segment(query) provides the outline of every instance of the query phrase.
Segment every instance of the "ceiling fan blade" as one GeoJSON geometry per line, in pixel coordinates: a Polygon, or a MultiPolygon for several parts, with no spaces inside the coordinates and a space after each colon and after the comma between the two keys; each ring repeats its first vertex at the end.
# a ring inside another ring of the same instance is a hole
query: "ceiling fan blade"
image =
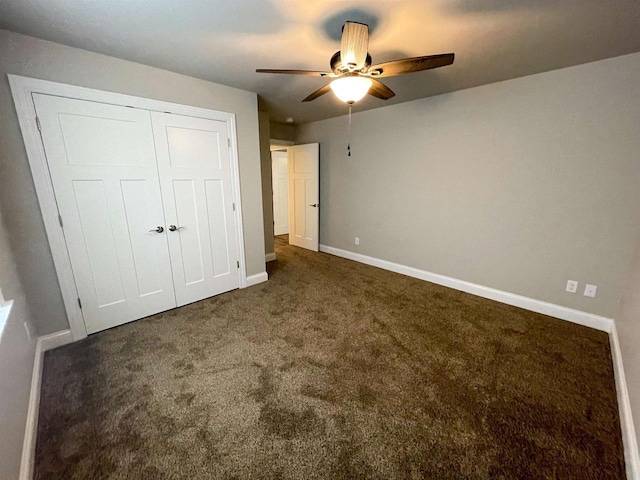
{"type": "Polygon", "coordinates": [[[308,102],[313,100],[323,95],[331,90],[330,85],[331,84],[329,84],[320,88],[312,93],[303,100],[303,102],[308,102]]]}
{"type": "Polygon", "coordinates": [[[336,75],[332,74],[334,73],[328,72],[301,70],[274,69],[273,69],[257,69],[256,72],[259,73],[284,74],[301,75],[318,76],[323,77],[328,76],[332,77],[336,75]]]}
{"type": "Polygon", "coordinates": [[[398,75],[436,68],[449,65],[454,62],[454,53],[434,55],[402,59],[379,64],[370,67],[368,73],[377,77],[385,77],[398,75]]]}
{"type": "Polygon", "coordinates": [[[369,37],[368,28],[366,24],[351,22],[346,22],[343,28],[341,43],[341,48],[340,52],[341,62],[344,67],[353,67],[354,71],[363,68],[367,55],[369,37]]]}
{"type": "Polygon", "coordinates": [[[371,96],[385,100],[389,99],[395,96],[395,93],[388,87],[382,83],[377,80],[372,78],[373,83],[368,92],[371,96]]]}

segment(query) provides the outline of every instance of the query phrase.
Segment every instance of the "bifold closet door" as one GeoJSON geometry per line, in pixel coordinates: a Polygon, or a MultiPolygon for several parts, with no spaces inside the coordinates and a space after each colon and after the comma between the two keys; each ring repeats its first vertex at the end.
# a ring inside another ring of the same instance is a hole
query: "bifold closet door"
{"type": "Polygon", "coordinates": [[[152,112],[151,114],[166,222],[168,229],[167,236],[170,250],[176,299],[179,306],[234,289],[239,287],[238,260],[232,191],[232,181],[227,126],[225,122],[164,113],[152,112]]]}
{"type": "Polygon", "coordinates": [[[75,280],[88,333],[92,333],[166,310],[176,306],[160,187],[149,111],[39,94],[34,94],[34,101],[41,128],[41,133],[75,280]]]}

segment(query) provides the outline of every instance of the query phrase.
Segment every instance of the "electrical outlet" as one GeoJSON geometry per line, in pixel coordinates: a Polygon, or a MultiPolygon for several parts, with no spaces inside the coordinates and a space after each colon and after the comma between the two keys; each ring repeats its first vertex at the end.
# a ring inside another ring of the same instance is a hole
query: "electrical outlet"
{"type": "Polygon", "coordinates": [[[566,287],[566,291],[572,293],[577,293],[578,283],[577,281],[569,280],[568,279],[566,287]]]}
{"type": "Polygon", "coordinates": [[[585,296],[590,297],[594,297],[596,296],[597,286],[588,284],[585,286],[584,295],[585,296]]]}
{"type": "Polygon", "coordinates": [[[355,245],[359,245],[360,244],[360,240],[359,237],[355,237],[355,245]]]}

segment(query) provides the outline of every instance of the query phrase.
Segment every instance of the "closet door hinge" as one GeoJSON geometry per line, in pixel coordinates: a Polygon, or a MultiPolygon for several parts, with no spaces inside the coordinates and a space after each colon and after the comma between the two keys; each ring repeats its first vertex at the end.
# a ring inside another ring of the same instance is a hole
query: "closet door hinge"
{"type": "Polygon", "coordinates": [[[80,309],[82,309],[82,306],[80,298],[76,299],[78,300],[78,304],[80,309]]]}
{"type": "Polygon", "coordinates": [[[237,268],[240,268],[240,264],[238,259],[237,264],[237,268]]]}
{"type": "Polygon", "coordinates": [[[41,124],[38,116],[36,116],[36,123],[38,131],[41,131],[41,124]]]}
{"type": "Polygon", "coordinates": [[[61,216],[59,213],[58,217],[59,223],[61,228],[63,228],[63,221],[61,216]]]}
{"type": "Polygon", "coordinates": [[[236,211],[236,205],[237,204],[233,203],[232,204],[233,211],[236,211]]]}
{"type": "Polygon", "coordinates": [[[229,149],[231,146],[231,139],[229,138],[227,138],[227,142],[229,149]]]}

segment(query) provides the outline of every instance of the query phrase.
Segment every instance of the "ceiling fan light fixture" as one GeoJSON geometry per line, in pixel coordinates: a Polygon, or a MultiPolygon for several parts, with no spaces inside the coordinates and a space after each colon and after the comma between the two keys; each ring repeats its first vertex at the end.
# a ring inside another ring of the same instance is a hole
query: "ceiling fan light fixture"
{"type": "Polygon", "coordinates": [[[362,99],[368,92],[372,85],[372,80],[366,77],[358,76],[346,76],[337,79],[331,82],[330,86],[336,96],[342,101],[349,104],[354,103],[362,99]]]}
{"type": "Polygon", "coordinates": [[[362,99],[367,93],[381,100],[387,100],[395,96],[395,92],[378,80],[378,78],[395,76],[443,67],[453,63],[455,55],[451,53],[407,58],[372,65],[372,56],[368,53],[369,37],[368,25],[361,23],[347,21],[343,27],[340,50],[332,55],[330,62],[331,72],[327,72],[307,70],[257,69],[257,73],[288,74],[335,78],[336,80],[319,88],[302,100],[304,102],[312,101],[332,90],[340,100],[350,105],[362,99]]]}

